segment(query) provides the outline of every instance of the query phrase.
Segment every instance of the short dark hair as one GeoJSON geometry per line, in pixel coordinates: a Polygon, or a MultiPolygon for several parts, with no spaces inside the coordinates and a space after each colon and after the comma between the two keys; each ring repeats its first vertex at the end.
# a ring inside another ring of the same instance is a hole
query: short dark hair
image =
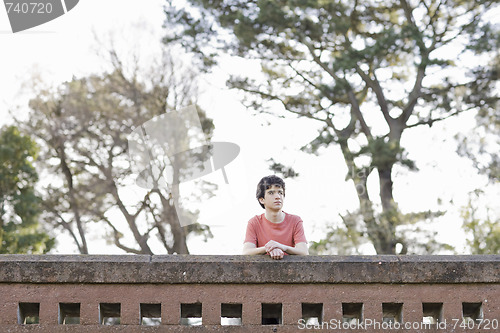
{"type": "Polygon", "coordinates": [[[274,175],[270,175],[270,176],[263,177],[259,182],[257,186],[256,197],[258,201],[262,208],[265,208],[263,204],[261,203],[260,203],[259,199],[265,197],[265,191],[270,188],[274,185],[280,186],[283,190],[283,195],[285,195],[285,182],[279,177],[274,175]]]}

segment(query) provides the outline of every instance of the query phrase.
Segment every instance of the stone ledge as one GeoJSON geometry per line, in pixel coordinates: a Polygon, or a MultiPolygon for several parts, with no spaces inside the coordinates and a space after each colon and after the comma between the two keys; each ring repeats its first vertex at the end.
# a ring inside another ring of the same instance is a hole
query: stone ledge
{"type": "Polygon", "coordinates": [[[238,284],[283,283],[289,284],[334,283],[350,284],[367,283],[402,284],[436,283],[459,284],[470,283],[500,283],[500,255],[442,256],[396,256],[392,255],[360,256],[286,256],[283,260],[275,261],[266,256],[250,256],[142,255],[0,255],[0,283],[70,283],[109,284],[113,283],[126,284],[238,284]]]}

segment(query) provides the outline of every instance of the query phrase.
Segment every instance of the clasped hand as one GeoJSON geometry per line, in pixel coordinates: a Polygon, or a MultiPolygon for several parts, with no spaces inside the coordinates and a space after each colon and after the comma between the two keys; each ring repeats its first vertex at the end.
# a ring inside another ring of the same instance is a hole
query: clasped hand
{"type": "Polygon", "coordinates": [[[265,246],[266,252],[269,254],[272,259],[282,259],[286,250],[286,246],[280,243],[273,240],[272,240],[265,244],[265,246]]]}

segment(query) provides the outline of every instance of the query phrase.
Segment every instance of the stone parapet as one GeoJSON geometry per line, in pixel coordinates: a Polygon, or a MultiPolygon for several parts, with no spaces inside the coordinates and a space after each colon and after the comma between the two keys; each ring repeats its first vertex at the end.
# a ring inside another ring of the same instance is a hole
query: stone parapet
{"type": "Polygon", "coordinates": [[[208,256],[186,255],[6,255],[0,255],[0,283],[110,283],[114,284],[127,283],[141,284],[146,283],[167,283],[171,284],[186,283],[229,283],[233,284],[264,283],[288,283],[299,284],[322,283],[450,283],[500,283],[500,255],[442,256],[395,256],[391,255],[369,256],[287,256],[281,261],[272,260],[267,256],[208,256]]]}
{"type": "Polygon", "coordinates": [[[266,256],[191,256],[179,255],[157,256],[45,255],[0,255],[0,333],[38,332],[45,333],[70,332],[74,333],[103,332],[268,332],[394,332],[498,332],[500,316],[500,255],[465,256],[286,256],[283,260],[275,261],[266,256]]]}

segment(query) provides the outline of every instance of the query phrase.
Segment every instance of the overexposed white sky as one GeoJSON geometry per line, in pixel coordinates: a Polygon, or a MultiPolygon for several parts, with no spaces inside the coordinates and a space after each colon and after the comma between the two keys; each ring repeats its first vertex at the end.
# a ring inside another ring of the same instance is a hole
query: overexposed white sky
{"type": "MultiPolygon", "coordinates": [[[[216,124],[214,141],[231,141],[241,146],[241,152],[236,161],[226,167],[236,202],[229,208],[230,214],[214,217],[212,212],[206,215],[215,237],[205,243],[196,238],[188,240],[192,254],[240,254],[247,221],[254,215],[263,212],[254,197],[256,183],[262,176],[270,174],[266,160],[272,157],[277,161],[293,166],[300,174],[299,178],[287,181],[287,194],[284,211],[302,216],[309,241],[322,239],[327,223],[339,223],[339,214],[354,210],[358,204],[352,184],[344,180],[347,171],[338,148],[333,146],[321,150],[320,156],[306,154],[298,150],[315,137],[319,124],[307,119],[280,119],[262,115],[254,116],[240,104],[236,93],[226,90],[225,75],[235,68],[245,68],[250,71],[260,69],[256,65],[239,60],[227,59],[213,76],[201,77],[202,95],[199,102],[216,124]]],[[[146,61],[148,56],[157,53],[161,45],[164,0],[81,0],[75,8],[62,17],[24,32],[12,34],[4,8],[0,8],[0,116],[0,126],[10,122],[7,110],[24,114],[28,98],[23,87],[29,86],[32,73],[39,73],[45,80],[56,85],[68,80],[102,70],[105,65],[95,52],[95,36],[104,41],[113,33],[119,49],[139,46],[144,53],[146,61]]],[[[457,208],[466,203],[468,192],[486,184],[486,179],[478,175],[468,160],[458,157],[455,152],[456,144],[453,135],[459,132],[467,133],[474,124],[473,114],[466,114],[458,118],[435,124],[431,129],[424,127],[406,131],[402,142],[411,159],[416,160],[420,171],[416,173],[397,168],[394,179],[394,196],[403,212],[448,208],[448,212],[435,226],[441,240],[456,245],[459,252],[463,250],[463,234],[457,208]],[[438,204],[440,198],[444,204],[438,204]]],[[[95,229],[90,247],[91,253],[121,253],[99,239],[101,230],[95,229]]],[[[69,253],[77,251],[63,236],[56,253],[69,253]]],[[[369,180],[373,191],[370,196],[376,200],[378,193],[377,179],[374,174],[369,180]]],[[[497,191],[492,191],[490,199],[492,205],[497,191]]]]}

